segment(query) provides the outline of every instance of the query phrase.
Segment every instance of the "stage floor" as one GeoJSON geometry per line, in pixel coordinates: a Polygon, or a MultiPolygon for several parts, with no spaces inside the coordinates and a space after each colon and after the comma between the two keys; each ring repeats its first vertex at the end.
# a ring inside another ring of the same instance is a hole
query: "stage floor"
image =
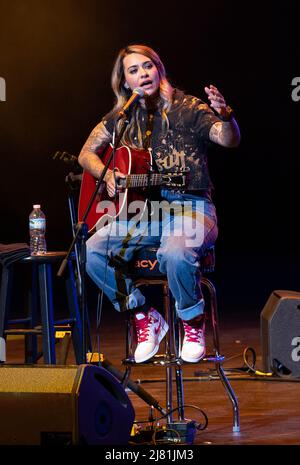
{"type": "MultiPolygon", "coordinates": [[[[221,336],[221,349],[227,360],[223,366],[239,402],[240,416],[240,433],[232,433],[232,405],[222,384],[216,374],[215,367],[213,363],[183,364],[185,405],[195,405],[204,411],[208,419],[208,427],[203,431],[197,431],[194,442],[197,445],[300,445],[300,430],[299,426],[300,412],[299,379],[286,379],[278,377],[261,377],[248,373],[245,369],[242,354],[245,348],[250,346],[257,352],[256,369],[262,370],[259,314],[248,312],[244,314],[233,312],[222,317],[220,322],[221,336]]],[[[100,351],[118,370],[123,370],[121,362],[125,354],[125,324],[123,315],[107,313],[103,318],[99,339],[100,343],[100,351]]],[[[165,409],[165,386],[166,372],[164,367],[143,366],[133,366],[131,380],[140,382],[142,387],[159,401],[161,406],[165,409]]],[[[23,352],[24,344],[22,337],[10,336],[7,342],[7,364],[24,364],[23,352]]],[[[136,421],[141,428],[145,428],[145,423],[149,418],[149,406],[133,392],[127,391],[135,410],[136,421]]],[[[198,410],[188,407],[185,410],[185,417],[203,425],[204,419],[198,410]]],[[[73,348],[71,347],[68,353],[67,364],[74,364],[73,348]]],[[[208,347],[210,347],[211,332],[208,327],[208,347]]],[[[161,414],[154,409],[154,417],[158,420],[161,414]]],[[[96,344],[96,338],[93,333],[93,340],[96,344]]],[[[174,397],[174,408],[177,401],[174,397]]],[[[42,358],[38,363],[43,363],[42,358]]],[[[160,424],[165,422],[161,419],[160,424]]]]}

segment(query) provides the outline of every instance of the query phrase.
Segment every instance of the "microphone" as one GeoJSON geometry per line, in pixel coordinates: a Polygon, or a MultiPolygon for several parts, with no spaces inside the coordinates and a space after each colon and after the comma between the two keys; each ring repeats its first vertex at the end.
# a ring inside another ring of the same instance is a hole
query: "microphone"
{"type": "Polygon", "coordinates": [[[139,87],[138,87],[134,89],[131,96],[120,111],[119,113],[119,117],[123,117],[127,112],[132,105],[137,101],[144,96],[145,92],[143,88],[139,87]]]}

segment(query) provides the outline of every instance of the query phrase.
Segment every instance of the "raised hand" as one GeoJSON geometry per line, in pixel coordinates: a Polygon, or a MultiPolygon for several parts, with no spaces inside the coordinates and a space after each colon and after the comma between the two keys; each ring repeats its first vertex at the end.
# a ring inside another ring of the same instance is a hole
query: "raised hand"
{"type": "Polygon", "coordinates": [[[210,105],[216,112],[222,116],[226,113],[226,102],[224,98],[217,88],[215,86],[211,85],[209,87],[205,87],[204,89],[210,101],[210,105]]]}

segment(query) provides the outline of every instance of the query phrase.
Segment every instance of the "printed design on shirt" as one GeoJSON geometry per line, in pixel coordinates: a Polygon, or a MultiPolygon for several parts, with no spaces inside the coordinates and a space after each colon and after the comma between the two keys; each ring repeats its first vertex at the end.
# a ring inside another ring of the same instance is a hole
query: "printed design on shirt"
{"type": "Polygon", "coordinates": [[[159,171],[172,171],[187,170],[186,161],[186,154],[183,140],[180,134],[176,134],[173,130],[169,130],[168,135],[161,140],[161,144],[156,148],[154,153],[156,161],[159,171]]]}
{"type": "Polygon", "coordinates": [[[153,150],[154,155],[157,167],[160,172],[175,172],[185,170],[191,173],[191,178],[190,187],[199,185],[202,181],[203,175],[206,171],[207,167],[207,161],[205,156],[200,157],[197,148],[191,135],[187,138],[175,131],[170,130],[166,137],[162,139],[160,145],[153,150]]]}
{"type": "Polygon", "coordinates": [[[191,111],[196,113],[197,112],[202,111],[207,112],[212,114],[210,115],[214,115],[214,114],[213,110],[209,107],[209,105],[198,98],[196,97],[191,96],[187,96],[185,97],[184,97],[181,104],[183,109],[191,111]]]}

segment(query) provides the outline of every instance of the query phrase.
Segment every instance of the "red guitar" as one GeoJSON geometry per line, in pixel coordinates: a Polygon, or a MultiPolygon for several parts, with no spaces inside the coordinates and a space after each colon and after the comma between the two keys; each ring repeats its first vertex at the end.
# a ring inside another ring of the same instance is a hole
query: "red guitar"
{"type": "MultiPolygon", "coordinates": [[[[119,179],[119,185],[123,190],[114,198],[109,197],[107,192],[105,182],[101,185],[86,220],[88,226],[89,232],[93,232],[97,227],[99,230],[99,224],[103,225],[117,218],[131,202],[138,200],[145,201],[148,188],[154,186],[163,186],[180,189],[185,187],[186,179],[186,172],[163,174],[149,171],[152,164],[152,158],[149,151],[131,149],[123,145],[115,151],[115,161],[108,165],[110,169],[116,169],[127,176],[123,179],[119,179]]],[[[78,209],[78,218],[81,222],[86,208],[96,186],[96,179],[84,170],[81,186],[78,209]]],[[[100,158],[105,164],[112,150],[111,144],[100,158]]]]}

